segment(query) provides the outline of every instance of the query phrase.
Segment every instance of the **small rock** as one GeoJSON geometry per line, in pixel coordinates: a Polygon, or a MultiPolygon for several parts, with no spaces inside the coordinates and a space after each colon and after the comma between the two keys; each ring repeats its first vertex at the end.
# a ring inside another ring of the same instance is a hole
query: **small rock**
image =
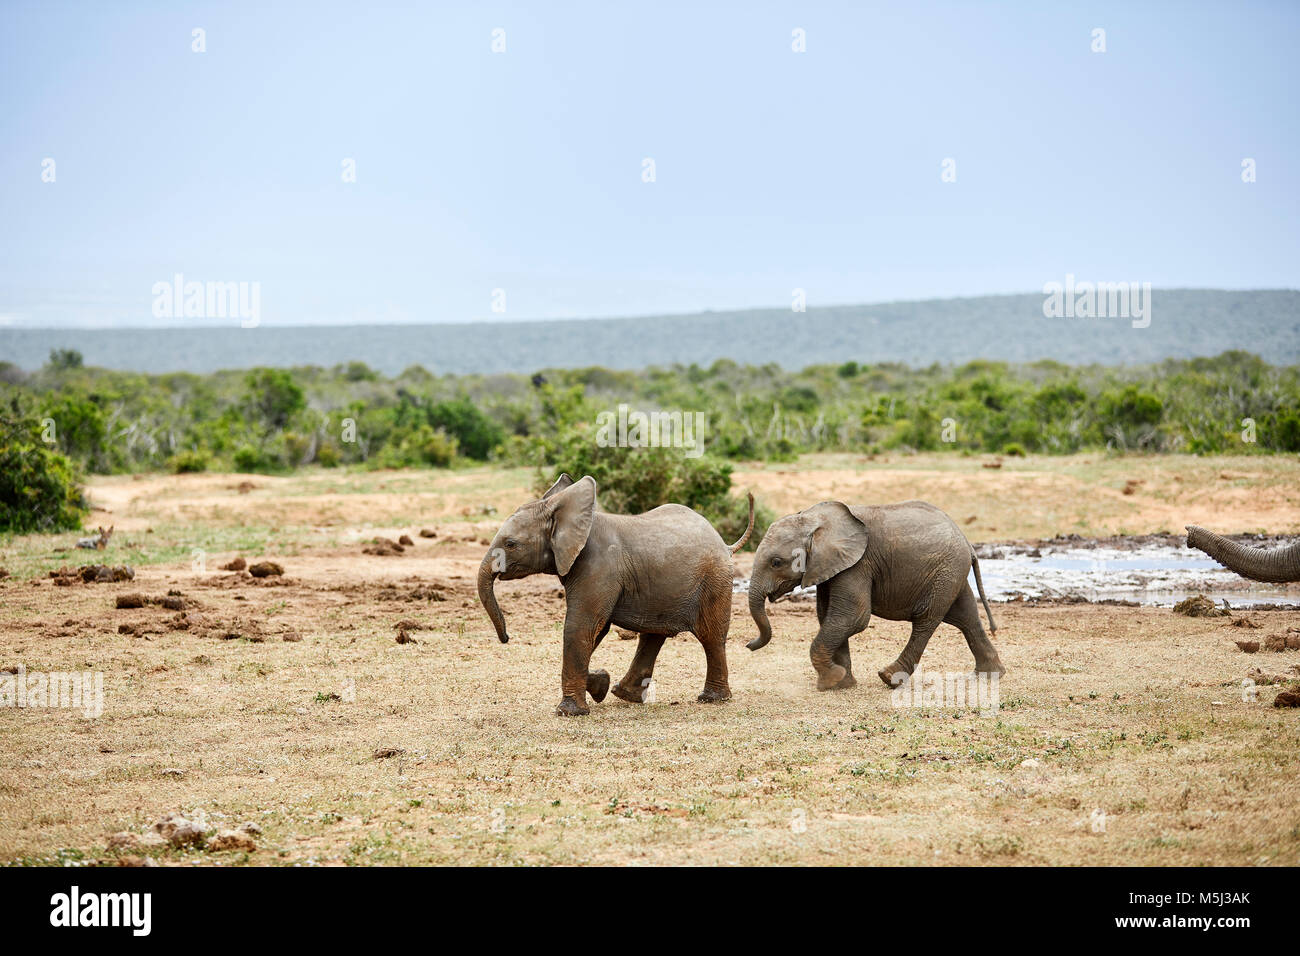
{"type": "Polygon", "coordinates": [[[223,830],[207,841],[207,850],[217,852],[235,850],[256,851],[256,843],[248,833],[237,830],[223,830]]]}
{"type": "Polygon", "coordinates": [[[404,534],[399,537],[398,542],[401,546],[409,547],[415,545],[409,535],[404,534]]]}
{"type": "Polygon", "coordinates": [[[255,822],[249,821],[241,824],[236,828],[240,831],[254,836],[262,834],[262,828],[255,822]]]}
{"type": "Polygon", "coordinates": [[[397,542],[390,539],[375,537],[370,546],[363,548],[363,553],[380,556],[396,556],[404,553],[404,549],[402,545],[397,542]]]}
{"type": "Polygon", "coordinates": [[[1173,609],[1175,613],[1191,617],[1217,617],[1228,616],[1228,610],[1219,607],[1212,601],[1203,595],[1197,595],[1176,603],[1173,609]]]}
{"type": "Polygon", "coordinates": [[[281,576],[284,572],[283,568],[279,563],[268,561],[264,561],[252,565],[247,569],[253,577],[260,578],[272,576],[281,576]]]}
{"type": "Polygon", "coordinates": [[[1035,768],[1041,766],[1041,761],[1035,758],[1027,758],[1019,764],[1019,767],[1029,769],[1035,768]]]}
{"type": "Polygon", "coordinates": [[[209,829],[205,820],[201,818],[191,820],[178,813],[172,813],[155,823],[153,830],[172,846],[202,845],[209,829]]]}
{"type": "Polygon", "coordinates": [[[1280,691],[1274,701],[1273,706],[1279,708],[1293,708],[1300,707],[1300,688],[1293,687],[1280,691]]]}
{"type": "Polygon", "coordinates": [[[1255,684],[1261,686],[1267,686],[1277,684],[1286,683],[1290,678],[1284,675],[1280,675],[1267,673],[1257,667],[1251,669],[1246,676],[1255,684]]]}
{"type": "Polygon", "coordinates": [[[428,528],[422,528],[419,532],[419,536],[423,538],[437,538],[437,533],[434,529],[428,528]]]}

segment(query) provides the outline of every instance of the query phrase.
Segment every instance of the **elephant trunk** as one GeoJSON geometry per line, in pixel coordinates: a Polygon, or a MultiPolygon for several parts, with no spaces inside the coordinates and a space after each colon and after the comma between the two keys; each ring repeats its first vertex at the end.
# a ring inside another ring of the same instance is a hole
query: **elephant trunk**
{"type": "Polygon", "coordinates": [[[766,611],[765,604],[767,593],[766,589],[751,576],[748,594],[749,610],[759,630],[758,636],[746,644],[751,651],[757,650],[768,644],[772,636],[771,627],[766,611]]]}
{"type": "Polygon", "coordinates": [[[478,596],[490,619],[495,629],[500,642],[505,643],[509,640],[504,617],[495,596],[494,585],[497,573],[493,566],[494,562],[493,552],[489,551],[482,563],[479,570],[477,580],[478,596]]]}
{"type": "Polygon", "coordinates": [[[1224,566],[1244,577],[1261,582],[1280,583],[1300,581],[1300,540],[1287,546],[1273,549],[1246,546],[1230,540],[1218,534],[1197,526],[1188,526],[1187,546],[1199,549],[1224,566]]]}

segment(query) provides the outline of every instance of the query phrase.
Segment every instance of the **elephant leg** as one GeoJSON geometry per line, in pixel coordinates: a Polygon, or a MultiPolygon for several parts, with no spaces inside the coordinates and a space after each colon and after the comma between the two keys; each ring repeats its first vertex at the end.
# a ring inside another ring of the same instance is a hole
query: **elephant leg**
{"type": "Polygon", "coordinates": [[[911,635],[906,645],[896,661],[879,671],[878,675],[887,686],[896,687],[907,677],[914,672],[930,638],[941,622],[936,620],[913,621],[911,635]]]}
{"type": "MultiPolygon", "coordinates": [[[[586,682],[586,690],[597,703],[604,701],[610,687],[610,677],[607,671],[603,669],[589,670],[586,682]]],[[[595,649],[609,632],[610,626],[608,621],[602,630],[594,639],[592,648],[593,654],[595,649]]]]}
{"type": "Polygon", "coordinates": [[[810,648],[810,659],[818,675],[817,690],[844,689],[855,685],[856,681],[852,676],[848,641],[851,636],[864,630],[871,617],[870,591],[843,587],[833,588],[828,585],[818,585],[818,614],[820,626],[810,648]]]}
{"type": "Polygon", "coordinates": [[[846,663],[840,663],[837,657],[847,661],[846,651],[848,636],[842,629],[823,626],[814,639],[810,648],[810,659],[818,675],[817,690],[827,690],[836,689],[848,676],[848,667],[846,663]]]}
{"type": "Polygon", "coordinates": [[[640,633],[635,655],[625,675],[612,689],[613,694],[623,700],[634,703],[643,703],[647,689],[652,679],[657,656],[669,635],[640,633]]]}
{"type": "Polygon", "coordinates": [[[706,678],[704,690],[696,698],[701,703],[721,702],[731,699],[726,651],[726,644],[731,612],[731,581],[729,570],[727,575],[716,582],[717,586],[706,592],[702,598],[695,633],[703,648],[706,656],[706,678]]]}
{"type": "Polygon", "coordinates": [[[607,629],[607,623],[599,624],[583,613],[575,614],[572,605],[566,615],[563,644],[563,657],[561,678],[562,700],[556,711],[559,716],[576,716],[588,714],[587,691],[589,678],[588,667],[591,655],[596,645],[607,629]]]}
{"type": "MultiPolygon", "coordinates": [[[[849,644],[847,637],[842,644],[832,654],[832,662],[836,665],[843,667],[846,672],[845,677],[836,685],[834,689],[845,689],[856,686],[856,681],[852,674],[849,644]]],[[[829,610],[830,598],[830,586],[823,583],[816,586],[816,609],[819,625],[824,623],[829,610]]]]}
{"type": "Polygon", "coordinates": [[[850,642],[847,637],[839,648],[833,652],[832,657],[833,663],[844,668],[846,673],[843,679],[836,685],[836,689],[846,689],[857,685],[857,683],[851,671],[850,642]]]}
{"type": "Polygon", "coordinates": [[[944,620],[961,630],[975,659],[975,668],[978,673],[995,673],[1002,675],[1006,672],[1001,662],[997,651],[983,628],[976,599],[967,584],[950,608],[944,620]]]}

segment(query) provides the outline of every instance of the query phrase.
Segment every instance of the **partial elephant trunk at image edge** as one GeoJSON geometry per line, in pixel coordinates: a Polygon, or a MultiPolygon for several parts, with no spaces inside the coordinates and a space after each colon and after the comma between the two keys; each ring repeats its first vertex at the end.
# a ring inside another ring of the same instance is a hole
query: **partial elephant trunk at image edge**
{"type": "Polygon", "coordinates": [[[759,630],[759,635],[746,645],[752,651],[760,649],[769,643],[772,635],[770,624],[765,607],[766,592],[755,584],[751,576],[748,595],[750,612],[759,630]]]}
{"type": "Polygon", "coordinates": [[[496,630],[500,642],[505,643],[509,640],[503,615],[495,597],[494,585],[497,574],[493,568],[492,551],[486,555],[480,567],[477,580],[478,594],[480,600],[496,630]]]}
{"type": "Polygon", "coordinates": [[[1271,583],[1284,583],[1300,581],[1300,541],[1276,549],[1268,549],[1243,545],[1198,526],[1188,526],[1187,545],[1202,551],[1221,564],[1240,575],[1253,580],[1271,583]]]}

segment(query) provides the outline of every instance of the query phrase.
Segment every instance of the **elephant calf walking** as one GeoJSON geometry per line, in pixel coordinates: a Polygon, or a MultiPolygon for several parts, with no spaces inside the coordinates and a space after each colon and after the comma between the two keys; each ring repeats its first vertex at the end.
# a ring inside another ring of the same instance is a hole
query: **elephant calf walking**
{"type": "Polygon", "coordinates": [[[866,628],[873,613],[888,620],[911,621],[911,636],[899,657],[877,673],[891,688],[914,671],[931,636],[941,623],[953,624],[963,632],[979,672],[1006,673],[995,648],[983,630],[976,601],[966,580],[972,567],[992,632],[996,631],[972,547],[951,517],[921,500],[881,506],[851,506],[829,500],[773,523],[757,549],[749,589],[749,607],[760,633],[748,646],[753,651],[766,645],[772,636],[764,601],[781,597],[798,586],[816,586],[819,629],[809,651],[821,691],[856,685],[851,669],[848,639],[866,628]]]}
{"type": "Polygon", "coordinates": [[[698,699],[703,703],[730,699],[725,644],[731,619],[732,554],[747,541],[753,528],[754,499],[749,495],[749,526],[739,541],[729,547],[704,517],[680,504],[666,504],[639,516],[617,515],[596,511],[596,482],[588,475],[576,483],[565,473],[541,499],[523,505],[505,521],[492,542],[478,573],[478,593],[502,643],[508,641],[505,621],[494,595],[495,578],[516,579],[538,573],[557,574],[565,587],[566,611],[563,642],[562,699],[556,713],[565,716],[588,714],[587,693],[600,703],[611,688],[608,672],[588,670],[591,656],[612,625],[639,633],[639,643],[629,671],[612,690],[616,697],[640,704],[652,676],[657,654],[668,637],[689,630],[704,647],[707,665],[705,687],[698,699]]]}

